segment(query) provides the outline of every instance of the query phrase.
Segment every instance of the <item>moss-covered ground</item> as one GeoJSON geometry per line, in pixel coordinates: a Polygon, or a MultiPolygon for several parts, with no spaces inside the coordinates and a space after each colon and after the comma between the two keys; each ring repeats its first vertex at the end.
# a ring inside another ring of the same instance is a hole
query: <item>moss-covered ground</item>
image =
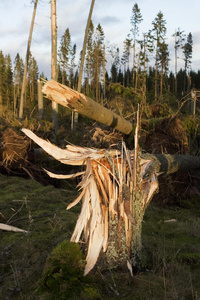
{"type": "Polygon", "coordinates": [[[143,223],[143,253],[141,269],[135,273],[132,279],[128,273],[120,271],[110,271],[103,273],[97,270],[84,278],[83,276],[84,260],[77,245],[68,243],[79,212],[80,205],[66,212],[67,204],[75,198],[77,194],[74,184],[69,185],[66,181],[58,188],[51,186],[43,186],[35,181],[18,177],[5,176],[0,174],[0,223],[6,223],[27,230],[28,234],[5,231],[0,231],[0,299],[23,299],[27,300],[76,299],[92,300],[97,299],[121,299],[125,300],[138,299],[150,300],[165,299],[175,299],[179,300],[200,299],[200,197],[193,197],[189,199],[180,199],[179,205],[164,206],[152,202],[146,211],[143,223]]]}

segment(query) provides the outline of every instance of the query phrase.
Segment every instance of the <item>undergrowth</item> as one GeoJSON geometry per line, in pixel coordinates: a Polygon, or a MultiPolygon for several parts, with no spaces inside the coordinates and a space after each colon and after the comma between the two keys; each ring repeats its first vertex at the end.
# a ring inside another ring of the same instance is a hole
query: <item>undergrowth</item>
{"type": "Polygon", "coordinates": [[[162,206],[152,202],[146,211],[143,223],[143,252],[141,269],[136,271],[132,279],[129,273],[125,273],[121,270],[103,272],[97,269],[87,276],[83,278],[84,258],[77,244],[71,244],[69,240],[73,230],[80,207],[74,207],[71,211],[66,211],[66,205],[75,198],[77,193],[72,183],[71,187],[66,181],[58,190],[52,186],[43,186],[34,181],[16,177],[9,177],[0,175],[0,222],[5,223],[27,230],[29,234],[1,231],[0,256],[0,281],[1,285],[0,292],[0,299],[52,300],[71,299],[95,300],[100,299],[121,299],[125,300],[138,299],[200,299],[200,198],[196,197],[180,201],[178,205],[162,206]]]}

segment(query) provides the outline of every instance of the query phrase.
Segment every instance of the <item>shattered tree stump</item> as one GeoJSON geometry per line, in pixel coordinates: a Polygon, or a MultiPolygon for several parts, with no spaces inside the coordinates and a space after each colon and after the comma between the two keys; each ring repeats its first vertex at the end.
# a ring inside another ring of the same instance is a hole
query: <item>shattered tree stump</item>
{"type": "Polygon", "coordinates": [[[71,178],[77,176],[82,176],[82,179],[78,186],[81,190],[80,196],[67,206],[67,210],[74,206],[82,200],[82,208],[73,233],[71,239],[72,242],[81,242],[87,245],[87,252],[85,274],[86,275],[92,270],[96,263],[101,252],[105,252],[105,256],[110,269],[111,268],[127,265],[132,274],[132,268],[138,261],[141,250],[141,235],[143,215],[147,206],[158,187],[157,175],[156,175],[159,164],[153,166],[154,160],[150,159],[144,159],[139,156],[136,164],[135,164],[133,151],[129,151],[123,142],[122,151],[116,150],[98,150],[68,145],[66,149],[61,149],[49,142],[43,140],[26,128],[21,130],[41,147],[49,154],[62,163],[72,165],[85,165],[85,171],[70,175],[57,175],[47,171],[50,176],[56,178],[71,178]],[[152,167],[150,173],[146,176],[150,166],[152,167]],[[133,170],[136,165],[137,170],[133,170]]]}
{"type": "MultiPolygon", "coordinates": [[[[86,247],[87,251],[85,271],[86,276],[93,268],[96,264],[101,253],[103,253],[109,269],[120,267],[125,267],[129,269],[131,274],[133,274],[133,267],[138,265],[140,258],[142,245],[141,240],[142,222],[145,211],[153,196],[158,189],[158,183],[157,176],[163,173],[169,174],[182,170],[200,168],[200,158],[191,156],[179,155],[159,154],[155,155],[149,154],[143,154],[138,151],[138,122],[139,118],[137,118],[137,122],[135,138],[135,151],[129,151],[123,142],[121,150],[102,150],[72,146],[68,145],[65,149],[61,149],[54,145],[38,137],[32,131],[25,129],[21,130],[40,146],[50,155],[62,163],[72,165],[81,166],[85,166],[85,171],[69,175],[59,175],[46,171],[50,177],[62,179],[72,178],[78,176],[82,177],[81,181],[78,186],[81,190],[80,195],[66,208],[69,209],[82,201],[82,206],[71,240],[77,243],[81,241],[86,247]]],[[[97,121],[112,127],[126,134],[130,134],[133,130],[133,125],[129,122],[110,111],[86,96],[58,83],[53,80],[45,83],[43,91],[47,98],[97,121]]]]}
{"type": "Polygon", "coordinates": [[[73,178],[80,175],[82,179],[78,186],[81,190],[80,195],[72,203],[68,205],[67,209],[71,208],[82,201],[82,206],[71,240],[76,243],[80,242],[86,245],[87,253],[86,259],[85,276],[89,273],[97,263],[100,253],[103,252],[110,269],[127,266],[132,275],[132,267],[137,266],[140,258],[142,244],[141,242],[142,222],[145,211],[154,194],[158,189],[158,183],[157,176],[164,172],[168,174],[182,170],[200,167],[200,158],[198,157],[179,155],[157,155],[137,153],[136,151],[129,151],[123,142],[121,151],[117,150],[101,150],[79,147],[68,145],[66,149],[62,149],[38,137],[28,129],[21,129],[24,133],[46,151],[50,155],[62,163],[70,165],[85,166],[85,171],[80,172],[68,175],[59,175],[46,171],[50,177],[62,179],[73,178]]]}

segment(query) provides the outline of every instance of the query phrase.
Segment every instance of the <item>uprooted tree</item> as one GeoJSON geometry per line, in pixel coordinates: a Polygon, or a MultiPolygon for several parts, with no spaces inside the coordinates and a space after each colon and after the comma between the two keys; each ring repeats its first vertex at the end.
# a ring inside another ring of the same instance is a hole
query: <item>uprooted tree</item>
{"type": "MultiPolygon", "coordinates": [[[[191,169],[200,167],[200,158],[186,155],[143,154],[139,149],[138,144],[138,123],[135,132],[135,149],[131,151],[127,149],[125,143],[123,142],[120,150],[108,149],[110,150],[101,150],[68,145],[66,149],[62,149],[38,137],[28,129],[22,129],[23,132],[40,146],[50,155],[62,163],[77,166],[84,166],[85,170],[69,175],[57,175],[47,171],[50,177],[65,179],[80,176],[83,178],[78,185],[81,190],[80,195],[66,208],[69,209],[74,206],[82,200],[82,207],[72,236],[70,241],[77,242],[81,241],[84,244],[87,251],[85,272],[85,276],[91,271],[101,256],[100,264],[104,268],[109,267],[109,269],[126,266],[133,274],[133,268],[139,264],[142,246],[141,240],[142,226],[142,222],[145,211],[152,198],[159,186],[157,178],[162,173],[170,174],[180,170],[191,169]]],[[[133,128],[131,123],[114,114],[84,95],[56,82],[51,80],[44,85],[43,91],[49,99],[75,110],[83,114],[115,128],[127,134],[131,132],[133,128]]]]}

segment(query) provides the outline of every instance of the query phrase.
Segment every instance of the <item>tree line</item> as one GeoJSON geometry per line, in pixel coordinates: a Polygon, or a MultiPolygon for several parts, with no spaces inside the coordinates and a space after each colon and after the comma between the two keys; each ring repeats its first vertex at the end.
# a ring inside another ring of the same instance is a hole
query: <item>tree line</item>
{"type": "MultiPolygon", "coordinates": [[[[87,39],[84,69],[84,74],[82,82],[82,92],[88,96],[99,102],[105,99],[110,99],[115,94],[123,94],[129,95],[132,99],[137,98],[142,104],[153,102],[161,102],[166,99],[167,95],[172,92],[179,99],[192,89],[200,89],[200,71],[196,72],[191,70],[193,46],[192,34],[185,35],[184,31],[179,28],[174,32],[174,39],[175,71],[169,71],[170,56],[166,39],[167,28],[163,13],[160,10],[152,22],[152,27],[148,32],[140,34],[140,25],[143,19],[140,9],[136,2],[132,9],[132,13],[130,21],[130,32],[125,39],[123,43],[123,52],[121,55],[119,48],[114,45],[108,45],[105,41],[104,30],[99,23],[95,28],[92,21],[90,22],[89,31],[87,39]],[[182,54],[184,62],[184,68],[178,69],[178,58],[182,54]],[[125,89],[128,93],[123,93],[125,89]]],[[[18,52],[15,58],[13,66],[10,55],[5,55],[0,50],[0,104],[13,108],[14,115],[18,116],[22,81],[23,80],[24,64],[23,60],[18,52]]],[[[77,60],[76,44],[72,45],[70,31],[68,27],[61,37],[60,44],[58,48],[58,81],[74,89],[77,89],[80,64],[80,58],[77,60]]],[[[28,62],[27,84],[25,95],[25,107],[32,110],[37,104],[38,93],[37,92],[37,81],[39,77],[45,78],[44,73],[39,74],[37,62],[31,53],[28,62]]]]}

